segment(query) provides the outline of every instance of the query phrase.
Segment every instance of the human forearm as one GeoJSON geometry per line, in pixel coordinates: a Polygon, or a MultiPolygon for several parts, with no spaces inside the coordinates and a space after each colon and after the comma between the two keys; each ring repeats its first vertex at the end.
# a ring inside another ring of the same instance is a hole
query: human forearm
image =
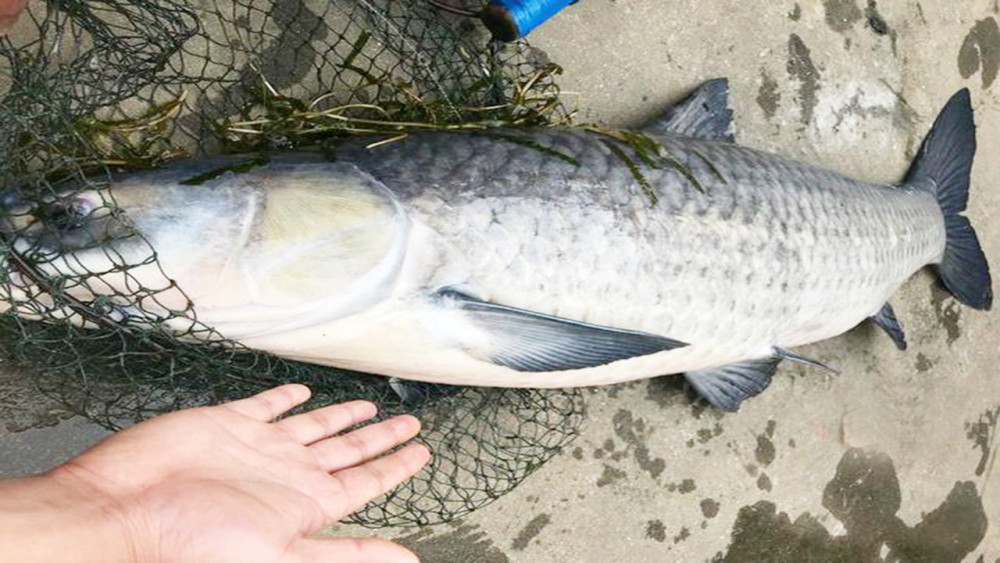
{"type": "Polygon", "coordinates": [[[0,560],[30,563],[66,562],[71,563],[130,563],[135,560],[120,507],[111,500],[73,478],[70,473],[58,471],[41,476],[0,482],[0,560]]]}

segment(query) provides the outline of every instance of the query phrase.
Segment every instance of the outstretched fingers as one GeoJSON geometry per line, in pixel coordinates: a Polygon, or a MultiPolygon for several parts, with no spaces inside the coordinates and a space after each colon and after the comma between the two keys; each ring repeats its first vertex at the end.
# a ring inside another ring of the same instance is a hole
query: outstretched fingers
{"type": "Polygon", "coordinates": [[[430,451],[422,444],[411,444],[391,454],[373,460],[358,466],[342,470],[332,474],[333,483],[319,499],[331,519],[340,519],[358,510],[371,500],[392,489],[418,472],[430,460],[430,451]]]}
{"type": "Polygon", "coordinates": [[[302,444],[310,444],[338,433],[356,424],[366,421],[377,414],[377,409],[374,404],[366,401],[353,401],[346,403],[331,405],[281,420],[276,424],[289,434],[298,442],[302,444]]]}
{"type": "Polygon", "coordinates": [[[308,538],[299,541],[292,550],[290,563],[325,563],[335,561],[339,563],[419,563],[419,559],[410,550],[389,541],[375,538],[308,538]]]}
{"type": "Polygon", "coordinates": [[[303,384],[285,384],[246,398],[224,404],[220,408],[225,408],[256,420],[264,422],[269,422],[295,407],[300,405],[307,401],[311,395],[311,390],[303,384]]]}
{"type": "Polygon", "coordinates": [[[363,427],[341,436],[337,436],[315,443],[311,448],[322,468],[328,472],[334,472],[354,466],[374,458],[416,436],[422,427],[419,420],[409,415],[403,415],[363,427]]]}

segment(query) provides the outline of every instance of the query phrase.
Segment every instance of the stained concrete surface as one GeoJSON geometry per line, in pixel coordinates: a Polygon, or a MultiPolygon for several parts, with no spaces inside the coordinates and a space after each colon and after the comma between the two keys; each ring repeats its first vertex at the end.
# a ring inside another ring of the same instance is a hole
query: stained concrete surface
{"type": "MultiPolygon", "coordinates": [[[[588,414],[580,438],[512,493],[453,525],[380,532],[413,548],[429,562],[580,561],[941,561],[1000,562],[1000,490],[995,475],[1000,415],[1000,317],[967,309],[935,287],[933,276],[925,271],[908,282],[893,301],[912,346],[899,353],[885,335],[865,324],[844,336],[800,350],[840,368],[837,376],[795,366],[783,366],[769,389],[733,415],[723,415],[697,404],[677,380],[667,378],[588,392],[588,414]]],[[[619,125],[637,124],[703,80],[718,76],[730,77],[738,141],[870,180],[894,181],[901,177],[938,110],[956,89],[970,87],[977,114],[979,144],[969,214],[990,260],[1000,265],[1000,160],[995,158],[1000,144],[1000,10],[995,0],[944,1],[856,0],[745,2],[734,0],[588,0],[572,7],[533,35],[534,43],[566,69],[561,81],[571,103],[579,103],[582,120],[619,125]]],[[[20,417],[0,430],[0,475],[33,471],[93,439],[97,432],[77,418],[49,428],[21,430],[25,421],[59,422],[58,407],[33,404],[26,415],[23,400],[0,399],[4,420],[20,417]]],[[[339,526],[334,533],[371,534],[359,528],[339,526]]]]}

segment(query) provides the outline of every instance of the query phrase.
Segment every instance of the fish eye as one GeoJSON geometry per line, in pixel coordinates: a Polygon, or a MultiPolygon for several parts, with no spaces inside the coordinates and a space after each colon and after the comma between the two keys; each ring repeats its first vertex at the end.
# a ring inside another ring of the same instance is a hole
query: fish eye
{"type": "Polygon", "coordinates": [[[84,226],[89,220],[94,210],[94,204],[85,199],[78,197],[74,197],[51,203],[42,215],[43,220],[49,227],[59,231],[75,230],[84,226]]]}

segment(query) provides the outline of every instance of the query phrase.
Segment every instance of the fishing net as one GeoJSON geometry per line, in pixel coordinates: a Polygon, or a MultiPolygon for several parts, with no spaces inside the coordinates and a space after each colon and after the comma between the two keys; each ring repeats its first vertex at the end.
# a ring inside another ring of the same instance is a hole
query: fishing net
{"type": "Polygon", "coordinates": [[[87,1],[34,2],[0,44],[0,183],[0,345],[41,390],[102,425],[115,428],[181,407],[217,403],[291,381],[307,383],[316,391],[311,406],[360,398],[376,401],[384,417],[406,412],[420,416],[435,459],[419,476],[351,517],[350,521],[373,527],[441,522],[456,518],[506,493],[572,440],[582,416],[582,398],[575,392],[451,387],[409,383],[285,360],[238,346],[201,322],[186,295],[157,264],[157,249],[147,244],[143,257],[119,252],[118,241],[144,242],[106,193],[109,177],[118,170],[154,167],[173,159],[203,155],[330,145],[357,133],[392,142],[413,128],[473,129],[499,125],[544,125],[568,119],[551,76],[558,70],[525,43],[496,44],[475,20],[459,18],[413,0],[123,0],[87,1]],[[101,205],[83,210],[72,195],[82,188],[97,190],[101,205]],[[79,257],[94,248],[102,252],[100,262],[79,257]],[[101,220],[100,237],[87,223],[101,220]]]}

